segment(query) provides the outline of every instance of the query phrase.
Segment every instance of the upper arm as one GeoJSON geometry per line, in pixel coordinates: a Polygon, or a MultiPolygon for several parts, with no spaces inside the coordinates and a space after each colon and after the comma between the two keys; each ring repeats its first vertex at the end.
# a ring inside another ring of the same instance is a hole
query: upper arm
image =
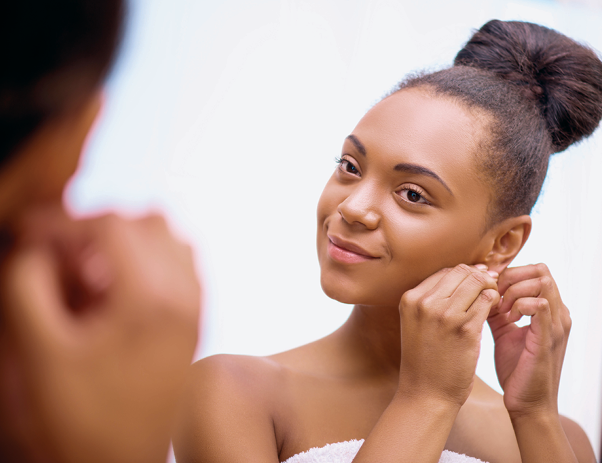
{"type": "Polygon", "coordinates": [[[579,463],[595,463],[596,461],[594,452],[591,444],[586,434],[580,426],[575,422],[566,417],[561,416],[561,424],[575,454],[579,463]]]}
{"type": "Polygon", "coordinates": [[[254,367],[253,362],[260,362],[260,359],[247,359],[231,356],[222,355],[203,359],[192,366],[192,370],[183,402],[182,410],[173,440],[174,450],[178,463],[224,463],[245,462],[278,463],[278,452],[271,413],[265,391],[269,389],[269,379],[254,367]]]}

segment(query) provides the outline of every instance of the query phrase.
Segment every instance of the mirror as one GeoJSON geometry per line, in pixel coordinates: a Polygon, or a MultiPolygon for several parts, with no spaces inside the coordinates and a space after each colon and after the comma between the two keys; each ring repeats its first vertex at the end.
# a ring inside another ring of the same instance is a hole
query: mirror
{"type": "MultiPolygon", "coordinates": [[[[221,352],[263,355],[291,348],[328,334],[343,322],[351,309],[325,297],[320,288],[315,246],[315,209],[319,195],[333,168],[343,140],[367,109],[410,71],[448,66],[470,32],[490,18],[527,20],[551,27],[602,51],[602,9],[555,2],[462,1],[382,2],[374,0],[281,2],[277,0],[205,2],[186,1],[150,2],[133,1],[129,27],[122,53],[108,86],[106,112],[93,138],[79,175],[69,190],[68,200],[74,211],[87,212],[107,207],[133,208],[162,207],[197,249],[205,287],[205,341],[198,353],[199,357],[221,352]]],[[[533,212],[534,233],[514,264],[547,263],[573,316],[573,329],[565,361],[560,396],[560,411],[581,424],[598,452],[600,431],[602,343],[602,304],[596,292],[602,282],[602,181],[602,129],[589,140],[553,157],[543,193],[533,212]]],[[[492,359],[492,340],[486,328],[478,372],[485,381],[499,390],[492,359]]]]}

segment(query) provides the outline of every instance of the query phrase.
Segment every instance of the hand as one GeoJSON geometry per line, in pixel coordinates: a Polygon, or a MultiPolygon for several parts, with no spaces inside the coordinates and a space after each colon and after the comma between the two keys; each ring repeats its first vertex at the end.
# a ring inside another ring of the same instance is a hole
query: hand
{"type": "Polygon", "coordinates": [[[491,308],[497,304],[500,298],[495,280],[496,272],[487,273],[484,266],[478,268],[465,265],[459,265],[454,268],[441,270],[425,280],[415,288],[404,293],[400,305],[402,350],[401,355],[400,388],[410,394],[425,394],[454,403],[460,407],[471,393],[479,353],[482,328],[491,308]]]}
{"type": "Polygon", "coordinates": [[[531,413],[557,413],[557,399],[561,370],[571,325],[571,321],[567,307],[562,302],[557,286],[548,269],[544,264],[506,269],[499,278],[499,290],[503,297],[499,307],[492,312],[488,320],[495,342],[495,360],[498,379],[504,391],[504,403],[511,417],[527,415],[531,413]],[[518,328],[515,323],[523,316],[531,316],[531,324],[518,328]]]}
{"type": "Polygon", "coordinates": [[[60,213],[46,212],[29,219],[22,234],[26,237],[4,267],[2,286],[3,313],[28,403],[29,423],[34,423],[37,436],[54,459],[63,462],[165,462],[172,422],[181,387],[192,358],[197,338],[199,301],[200,294],[190,249],[172,237],[163,219],[153,216],[137,220],[125,220],[112,215],[84,221],[71,221],[60,213]]]}

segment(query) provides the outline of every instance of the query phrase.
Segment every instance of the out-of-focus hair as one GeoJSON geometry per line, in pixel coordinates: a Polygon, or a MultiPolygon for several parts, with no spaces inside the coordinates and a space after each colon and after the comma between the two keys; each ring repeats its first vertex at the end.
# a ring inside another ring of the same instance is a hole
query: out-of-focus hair
{"type": "Polygon", "coordinates": [[[0,9],[0,164],[4,164],[24,141],[46,121],[84,101],[100,86],[109,70],[121,37],[124,16],[125,0],[4,0],[0,9]]]}

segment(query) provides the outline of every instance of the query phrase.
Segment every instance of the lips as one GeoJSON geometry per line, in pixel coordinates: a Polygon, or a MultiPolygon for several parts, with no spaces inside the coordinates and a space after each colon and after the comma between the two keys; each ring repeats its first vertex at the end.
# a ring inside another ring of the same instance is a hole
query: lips
{"type": "Polygon", "coordinates": [[[331,258],[342,263],[358,263],[376,259],[379,257],[374,256],[368,251],[358,245],[332,235],[328,235],[329,242],[328,245],[328,252],[331,258]]]}

